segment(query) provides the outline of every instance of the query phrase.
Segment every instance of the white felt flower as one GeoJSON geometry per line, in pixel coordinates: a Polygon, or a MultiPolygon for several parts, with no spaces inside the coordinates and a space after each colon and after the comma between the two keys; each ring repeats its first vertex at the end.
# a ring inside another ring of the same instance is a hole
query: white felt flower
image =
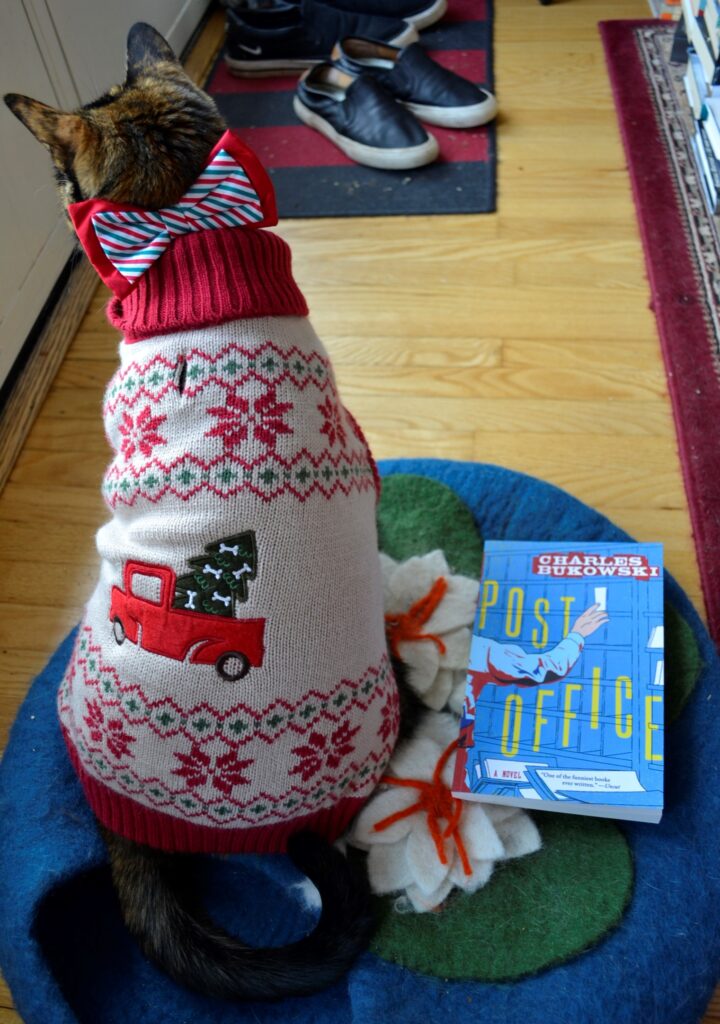
{"type": "Polygon", "coordinates": [[[441,771],[436,770],[450,744],[457,738],[458,723],[452,715],[427,711],[412,737],[398,747],[386,772],[388,776],[404,781],[407,785],[389,785],[375,794],[357,817],[347,837],[351,844],[368,851],[368,871],[371,888],[376,894],[403,893],[416,911],[428,911],[438,906],[455,887],[472,893],[487,883],[497,861],[524,855],[539,849],[541,842],[537,828],[525,812],[516,808],[465,801],[454,801],[450,794],[455,754],[448,756],[441,771]],[[449,827],[459,811],[455,830],[449,827]],[[444,815],[434,814],[432,808],[444,810],[444,815]]]}
{"type": "Polygon", "coordinates": [[[385,613],[389,616],[388,633],[390,644],[408,668],[408,682],[426,706],[439,711],[452,699],[452,704],[459,709],[462,704],[471,637],[471,629],[478,597],[479,581],[451,573],[443,553],[438,550],[399,563],[385,554],[380,554],[383,578],[385,613]]]}

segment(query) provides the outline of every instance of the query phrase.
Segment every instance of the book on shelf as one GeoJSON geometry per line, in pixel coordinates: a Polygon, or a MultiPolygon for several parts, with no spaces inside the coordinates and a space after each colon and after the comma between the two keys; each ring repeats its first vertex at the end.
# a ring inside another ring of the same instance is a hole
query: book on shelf
{"type": "Polygon", "coordinates": [[[705,101],[710,91],[704,76],[702,65],[694,50],[689,49],[687,70],[683,80],[691,109],[696,120],[704,119],[707,115],[705,101]]]}
{"type": "Polygon", "coordinates": [[[573,543],[487,541],[473,634],[452,792],[457,798],[570,813],[652,822],[660,821],[663,804],[663,734],[664,642],[662,544],[577,542],[573,543]]]}
{"type": "Polygon", "coordinates": [[[703,124],[698,124],[695,134],[691,139],[691,143],[695,158],[699,178],[703,193],[709,209],[712,214],[717,214],[720,209],[720,165],[715,156],[707,134],[704,130],[703,124]]]}
{"type": "Polygon", "coordinates": [[[706,0],[703,12],[703,17],[706,27],[713,52],[716,59],[720,56],[720,7],[717,0],[706,0]]]}
{"type": "Polygon", "coordinates": [[[705,100],[703,105],[707,116],[703,120],[703,125],[716,159],[720,159],[720,90],[714,89],[711,93],[705,100]]]}
{"type": "MultiPolygon", "coordinates": [[[[703,9],[696,10],[693,0],[682,0],[683,17],[689,45],[693,47],[701,63],[706,82],[711,85],[720,83],[720,63],[718,63],[711,39],[710,33],[703,9]]],[[[717,32],[716,25],[712,31],[717,32]]]]}

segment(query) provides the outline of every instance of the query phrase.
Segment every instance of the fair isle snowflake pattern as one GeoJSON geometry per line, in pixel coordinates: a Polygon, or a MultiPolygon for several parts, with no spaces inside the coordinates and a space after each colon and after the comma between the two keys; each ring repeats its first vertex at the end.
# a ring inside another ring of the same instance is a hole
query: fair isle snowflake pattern
{"type": "Polygon", "coordinates": [[[329,395],[328,395],[318,408],[324,418],[324,422],[320,432],[326,435],[331,449],[336,443],[343,448],[346,443],[346,435],[343,423],[342,408],[338,402],[333,401],[329,395]]]}
{"type": "Polygon", "coordinates": [[[280,821],[327,808],[345,797],[367,796],[380,777],[394,746],[399,718],[397,689],[387,656],[356,680],[341,679],[328,693],[309,689],[293,702],[280,695],[261,708],[239,701],[221,713],[204,702],[185,706],[170,694],[159,699],[145,693],[140,684],[123,682],[114,666],[107,664],[89,626],[82,626],[58,697],[61,719],[68,730],[86,771],[110,788],[147,806],[190,820],[208,820],[220,825],[253,826],[280,821]],[[293,767],[276,792],[257,792],[253,785],[253,765],[266,759],[271,743],[277,757],[293,767]],[[377,720],[382,743],[358,760],[355,752],[355,736],[366,719],[377,720]],[[161,762],[171,765],[163,777],[155,761],[150,775],[135,758],[135,745],[140,748],[152,747],[161,762]],[[74,691],[89,694],[80,722],[73,715],[74,691]],[[352,707],[353,720],[346,717],[352,707]]]}
{"type": "Polygon", "coordinates": [[[117,716],[108,715],[106,721],[106,713],[98,700],[90,700],[85,702],[87,713],[84,720],[88,727],[89,737],[92,742],[97,745],[95,749],[101,749],[103,741],[108,754],[117,761],[121,760],[131,754],[132,744],[136,742],[135,737],[126,732],[122,719],[117,716]]]}
{"type": "Polygon", "coordinates": [[[158,355],[144,363],[133,361],[114,375],[105,393],[104,416],[114,415],[119,407],[130,408],[145,398],[155,404],[170,393],[176,393],[181,369],[185,375],[184,395],[193,398],[214,383],[232,392],[252,379],[273,387],[287,381],[300,391],[312,386],[322,393],[332,386],[332,373],[327,358],[316,352],[304,353],[294,346],[286,352],[268,340],[253,349],[235,344],[225,345],[216,355],[193,347],[185,356],[172,359],[158,355]]]}
{"type": "Polygon", "coordinates": [[[213,787],[228,797],[236,786],[249,784],[251,779],[244,771],[254,762],[253,758],[239,759],[234,751],[229,750],[222,754],[214,757],[195,742],[189,753],[178,752],[174,755],[180,763],[180,767],[173,769],[172,774],[184,778],[191,790],[206,785],[209,781],[213,787]]]}
{"type": "Polygon", "coordinates": [[[209,407],[207,412],[218,419],[216,425],[205,433],[205,437],[221,437],[226,452],[235,450],[251,439],[265,446],[271,450],[275,449],[278,436],[293,434],[293,429],[285,420],[286,415],[293,409],[293,402],[278,402],[275,385],[270,385],[263,395],[250,399],[236,393],[229,393],[224,406],[209,407]]]}
{"type": "Polygon", "coordinates": [[[140,468],[112,463],[103,480],[103,497],[111,508],[121,505],[133,505],[140,497],[155,503],[169,492],[185,502],[201,491],[210,491],[223,500],[247,490],[268,502],[283,494],[289,494],[302,503],[313,494],[320,494],[329,499],[338,493],[348,494],[378,489],[376,471],[368,453],[357,451],[332,455],[329,451],[317,457],[302,448],[292,459],[285,459],[275,452],[269,452],[253,462],[228,452],[207,461],[190,454],[181,457],[172,463],[155,458],[140,468]]]}
{"type": "Polygon", "coordinates": [[[352,729],[346,720],[329,736],[316,732],[310,733],[307,743],[294,747],[291,752],[298,758],[298,763],[290,770],[289,775],[299,775],[305,783],[325,769],[337,770],[341,765],[344,758],[355,750],[352,737],[361,729],[359,725],[352,729]]]}
{"type": "Polygon", "coordinates": [[[158,428],[168,418],[164,415],[153,416],[151,408],[148,404],[135,418],[127,412],[123,413],[118,429],[122,439],[120,443],[120,450],[125,459],[129,460],[137,453],[145,457],[151,456],[155,447],[167,443],[166,439],[158,433],[158,428]]]}
{"type": "Polygon", "coordinates": [[[205,490],[224,500],[247,490],[267,503],[286,493],[303,502],[316,493],[326,498],[379,488],[377,474],[364,437],[339,399],[328,359],[316,352],[302,353],[295,345],[286,351],[266,340],[256,348],[227,345],[216,356],[194,347],[187,355],[155,356],[145,362],[135,359],[115,375],[106,393],[105,412],[108,437],[117,454],[104,476],[103,495],[110,508],[133,505],[140,499],[155,503],[168,494],[185,501],[205,490]],[[178,432],[175,425],[183,425],[188,415],[198,424],[192,431],[178,432]]]}

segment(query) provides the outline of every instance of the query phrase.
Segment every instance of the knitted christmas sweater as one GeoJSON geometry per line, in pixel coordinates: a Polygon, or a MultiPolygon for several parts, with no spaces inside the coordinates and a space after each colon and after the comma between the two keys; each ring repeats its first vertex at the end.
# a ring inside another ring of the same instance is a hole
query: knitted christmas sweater
{"type": "Polygon", "coordinates": [[[96,536],[102,565],[59,694],[59,714],[68,749],[93,810],[104,825],[128,838],[167,850],[219,852],[283,850],[291,833],[306,826],[332,840],[340,834],[378,782],[397,738],[398,696],[386,649],[375,517],[378,477],[362,433],[340,401],[326,351],[306,317],[306,304],[292,277],[287,244],[268,231],[236,227],[201,231],[176,238],[132,289],[109,306],[110,321],[124,331],[119,368],[106,391],[103,420],[114,454],[102,487],[112,517],[96,536]]]}

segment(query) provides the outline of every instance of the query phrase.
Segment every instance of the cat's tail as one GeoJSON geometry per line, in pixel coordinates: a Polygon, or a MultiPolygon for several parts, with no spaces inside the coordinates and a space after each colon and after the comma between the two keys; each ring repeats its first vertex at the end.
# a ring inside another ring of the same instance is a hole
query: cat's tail
{"type": "Polygon", "coordinates": [[[298,833],[289,840],[288,853],[294,864],[313,882],[320,894],[323,909],[315,929],[306,937],[284,947],[262,949],[249,947],[214,924],[192,896],[191,859],[150,849],[104,831],[109,851],[113,879],[125,922],[145,953],[179,983],[204,994],[228,1000],[271,1000],[316,992],[339,980],[369,941],[373,925],[366,874],[361,867],[347,860],[339,851],[324,840],[309,833],[298,833]]]}

